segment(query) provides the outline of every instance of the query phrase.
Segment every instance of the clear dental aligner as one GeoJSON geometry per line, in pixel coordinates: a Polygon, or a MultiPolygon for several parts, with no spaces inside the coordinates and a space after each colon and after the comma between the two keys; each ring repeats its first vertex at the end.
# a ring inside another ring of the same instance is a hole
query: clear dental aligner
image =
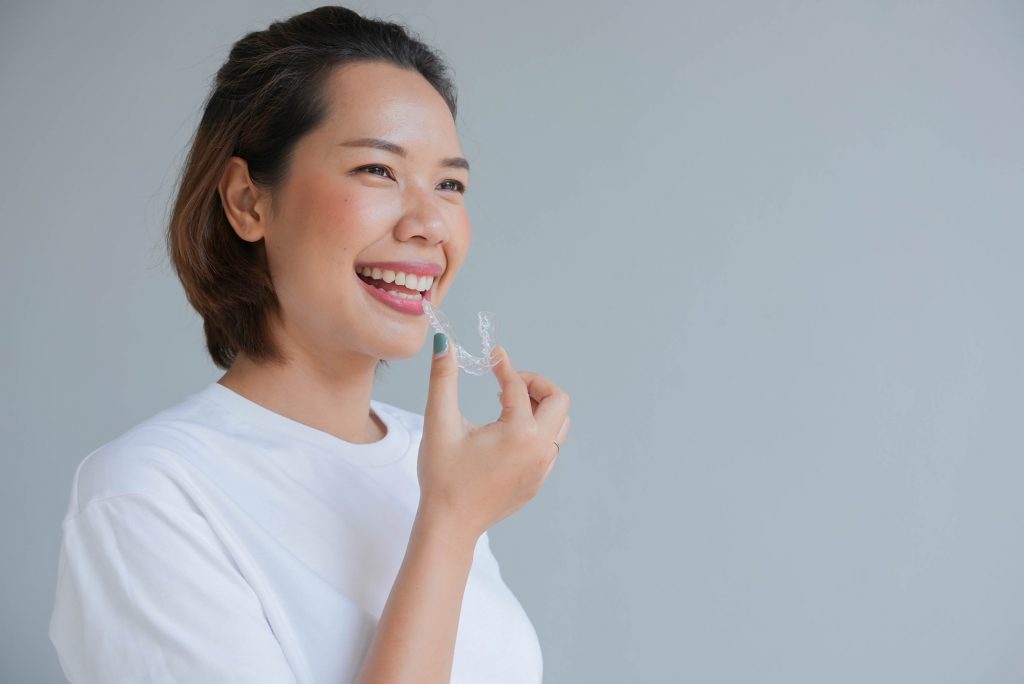
{"type": "Polygon", "coordinates": [[[496,363],[496,359],[492,357],[495,346],[494,337],[494,312],[478,311],[478,330],[482,343],[483,357],[475,357],[459,344],[449,321],[445,314],[438,308],[433,307],[428,300],[423,299],[423,310],[428,316],[435,330],[444,334],[449,338],[449,343],[456,354],[457,363],[459,368],[473,375],[485,375],[496,363]]]}

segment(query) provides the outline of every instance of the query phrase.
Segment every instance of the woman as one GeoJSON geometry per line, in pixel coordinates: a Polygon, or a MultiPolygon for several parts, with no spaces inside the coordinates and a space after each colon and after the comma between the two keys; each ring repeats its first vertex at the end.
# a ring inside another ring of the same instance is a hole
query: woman
{"type": "Polygon", "coordinates": [[[532,624],[501,578],[485,531],[532,499],[547,476],[569,430],[568,395],[540,374],[514,370],[504,349],[498,346],[493,371],[500,384],[501,417],[489,426],[472,425],[458,411],[458,367],[443,335],[435,336],[427,403],[422,415],[371,399],[374,374],[381,359],[413,357],[430,330],[420,297],[441,304],[471,244],[464,198],[469,172],[455,131],[455,93],[441,58],[395,24],[368,19],[341,7],[320,7],[240,39],[219,71],[182,173],[168,233],[170,254],[189,301],[203,317],[208,351],[224,376],[87,455],[76,471],[66,519],[50,636],[70,682],[541,682],[542,658],[532,624]]]}

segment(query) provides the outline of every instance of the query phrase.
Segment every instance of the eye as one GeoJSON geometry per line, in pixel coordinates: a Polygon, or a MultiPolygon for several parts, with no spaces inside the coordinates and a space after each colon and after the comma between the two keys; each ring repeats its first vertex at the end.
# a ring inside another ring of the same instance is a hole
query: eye
{"type": "Polygon", "coordinates": [[[450,180],[443,181],[441,185],[448,184],[453,184],[456,186],[452,188],[444,188],[446,189],[450,189],[464,194],[467,189],[465,185],[459,181],[452,179],[448,179],[450,180]]]}
{"type": "Polygon", "coordinates": [[[378,170],[384,171],[384,175],[381,177],[393,177],[389,169],[386,167],[378,165],[370,165],[362,167],[355,170],[355,172],[359,172],[368,171],[372,173],[372,175],[377,175],[381,176],[381,174],[375,172],[378,170]]]}

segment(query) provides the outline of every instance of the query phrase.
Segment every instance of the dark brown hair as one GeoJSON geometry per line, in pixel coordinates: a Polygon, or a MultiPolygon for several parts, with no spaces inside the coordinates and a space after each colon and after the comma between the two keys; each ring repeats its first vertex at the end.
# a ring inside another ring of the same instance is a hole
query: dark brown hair
{"type": "Polygon", "coordinates": [[[319,125],[329,113],[323,90],[327,77],[335,67],[356,62],[385,62],[420,72],[444,98],[454,118],[456,114],[456,90],[442,57],[399,24],[364,17],[342,6],[323,6],[271,24],[265,30],[249,33],[234,44],[224,65],[218,70],[178,180],[166,237],[168,253],[189,302],[203,318],[207,349],[215,365],[227,370],[240,351],[257,361],[281,363],[286,359],[270,338],[268,316],[280,314],[280,306],[272,284],[263,240],[248,242],[237,236],[226,217],[217,187],[231,156],[245,158],[252,182],[271,191],[285,179],[295,144],[301,137],[319,125]]]}

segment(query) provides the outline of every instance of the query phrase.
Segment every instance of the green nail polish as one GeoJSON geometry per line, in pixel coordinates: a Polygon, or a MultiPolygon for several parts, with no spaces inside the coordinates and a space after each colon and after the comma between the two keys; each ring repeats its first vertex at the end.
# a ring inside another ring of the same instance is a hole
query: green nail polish
{"type": "Polygon", "coordinates": [[[443,355],[447,351],[448,345],[448,341],[447,337],[444,333],[436,332],[433,338],[433,350],[435,356],[443,355]]]}

